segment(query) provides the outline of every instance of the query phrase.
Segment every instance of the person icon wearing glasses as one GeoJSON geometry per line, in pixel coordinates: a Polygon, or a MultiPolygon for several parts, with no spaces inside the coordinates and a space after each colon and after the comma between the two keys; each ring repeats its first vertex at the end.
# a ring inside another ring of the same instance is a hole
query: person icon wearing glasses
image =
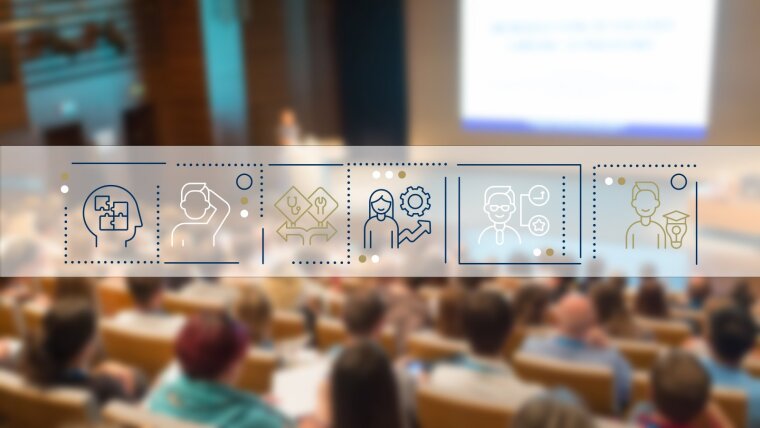
{"type": "Polygon", "coordinates": [[[522,243],[520,234],[512,227],[507,224],[511,219],[513,214],[517,211],[515,194],[511,186],[492,186],[487,188],[484,194],[484,202],[483,209],[492,224],[481,231],[478,240],[478,244],[489,243],[501,246],[509,239],[516,238],[518,244],[522,243]],[[508,239],[505,235],[509,235],[508,239]]]}

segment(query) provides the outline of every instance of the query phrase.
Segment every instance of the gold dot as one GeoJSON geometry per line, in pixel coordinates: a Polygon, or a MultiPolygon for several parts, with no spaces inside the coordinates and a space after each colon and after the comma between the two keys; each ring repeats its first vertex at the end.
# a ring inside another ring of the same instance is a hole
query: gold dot
{"type": "Polygon", "coordinates": [[[404,178],[406,177],[406,172],[404,171],[400,171],[397,175],[398,177],[403,179],[404,178]]]}
{"type": "Polygon", "coordinates": [[[618,180],[618,184],[620,185],[624,185],[626,183],[626,179],[624,177],[620,177],[618,180]]]}
{"type": "Polygon", "coordinates": [[[368,258],[364,255],[360,255],[358,259],[360,263],[365,263],[367,259],[368,258]]]}
{"type": "Polygon", "coordinates": [[[554,250],[551,248],[550,248],[546,250],[545,253],[548,256],[553,256],[554,254],[554,250]]]}
{"type": "Polygon", "coordinates": [[[244,205],[248,204],[248,198],[246,197],[242,197],[240,200],[241,204],[244,205]]]}
{"type": "Polygon", "coordinates": [[[62,173],[61,175],[61,179],[64,181],[68,180],[69,178],[69,174],[67,173],[62,173]]]}

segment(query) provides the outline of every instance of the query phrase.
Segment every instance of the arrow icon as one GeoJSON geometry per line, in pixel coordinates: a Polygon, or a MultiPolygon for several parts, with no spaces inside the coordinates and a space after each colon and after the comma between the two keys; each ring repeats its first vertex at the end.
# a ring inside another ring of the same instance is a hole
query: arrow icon
{"type": "Polygon", "coordinates": [[[306,245],[307,240],[310,245],[314,238],[321,236],[325,237],[325,241],[329,241],[337,232],[337,230],[330,222],[326,222],[324,226],[311,227],[311,228],[294,227],[285,222],[277,230],[278,235],[284,240],[288,241],[289,237],[296,237],[301,239],[302,244],[306,245]]]}
{"type": "Polygon", "coordinates": [[[418,239],[425,234],[430,234],[432,229],[430,221],[426,220],[417,220],[417,227],[413,230],[406,228],[399,232],[398,246],[405,241],[414,242],[418,239]]]}

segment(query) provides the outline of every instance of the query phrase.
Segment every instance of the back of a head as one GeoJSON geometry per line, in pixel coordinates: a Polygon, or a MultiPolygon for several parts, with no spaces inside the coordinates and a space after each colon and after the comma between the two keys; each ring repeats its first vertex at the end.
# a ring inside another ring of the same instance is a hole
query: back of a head
{"type": "Polygon", "coordinates": [[[444,337],[455,339],[459,339],[463,337],[463,323],[464,301],[466,294],[465,290],[461,286],[454,284],[443,289],[440,294],[438,301],[438,315],[436,318],[436,329],[438,333],[444,337]]]}
{"type": "Polygon", "coordinates": [[[751,315],[741,309],[729,307],[718,310],[711,314],[710,318],[709,339],[710,345],[713,352],[717,358],[726,363],[733,364],[740,364],[744,357],[752,350],[755,345],[757,333],[757,328],[751,315]]]}
{"type": "Polygon", "coordinates": [[[199,313],[189,319],[181,331],[175,344],[177,356],[184,373],[192,378],[213,381],[217,380],[237,361],[244,355],[248,345],[247,332],[243,326],[224,313],[215,311],[199,313]]]}
{"type": "Polygon", "coordinates": [[[581,294],[573,292],[563,297],[556,305],[554,309],[554,314],[558,329],[564,334],[570,336],[580,338],[585,336],[589,330],[596,326],[596,312],[589,298],[581,294]]]}
{"type": "Polygon", "coordinates": [[[54,290],[54,300],[66,300],[73,299],[94,301],[94,290],[95,284],[92,278],[68,277],[64,277],[62,278],[58,278],[54,290]]]}
{"type": "Polygon", "coordinates": [[[622,290],[613,283],[603,283],[594,287],[591,291],[591,295],[599,322],[605,323],[617,317],[623,317],[628,315],[622,290]]]}
{"type": "Polygon", "coordinates": [[[128,280],[128,288],[135,305],[141,308],[145,308],[149,307],[157,295],[163,291],[163,283],[161,278],[155,277],[130,277],[128,280]]]}
{"type": "Polygon", "coordinates": [[[652,399],[658,412],[672,423],[677,424],[686,424],[691,422],[701,414],[709,399],[711,388],[711,382],[708,374],[695,356],[679,351],[674,351],[657,361],[651,372],[650,382],[651,382],[652,399]]]}
{"type": "Polygon", "coordinates": [[[712,289],[711,283],[709,279],[705,278],[698,277],[690,278],[687,288],[687,292],[690,302],[694,304],[701,304],[711,295],[712,289]]]}
{"type": "Polygon", "coordinates": [[[519,409],[512,422],[512,428],[593,428],[595,424],[593,419],[580,405],[576,405],[548,397],[543,397],[528,401],[519,409]]]}
{"type": "Polygon", "coordinates": [[[66,298],[55,302],[45,315],[42,322],[41,330],[38,337],[30,338],[30,343],[25,348],[23,367],[26,376],[34,382],[42,384],[54,383],[82,353],[95,337],[96,325],[96,316],[90,300],[75,298],[66,298]]]}
{"type": "Polygon", "coordinates": [[[517,324],[526,326],[539,325],[545,321],[546,315],[546,311],[550,302],[551,294],[548,289],[542,286],[533,284],[529,284],[520,288],[516,293],[514,301],[515,320],[517,324]]]}
{"type": "Polygon", "coordinates": [[[501,293],[491,290],[474,291],[465,299],[463,325],[466,337],[473,352],[482,355],[495,355],[500,353],[513,325],[513,315],[511,306],[507,300],[501,293]]]}
{"type": "Polygon", "coordinates": [[[641,316],[653,318],[668,318],[669,312],[667,298],[664,288],[661,283],[653,279],[647,278],[641,284],[637,293],[635,303],[636,313],[641,316]]]}
{"type": "Polygon", "coordinates": [[[382,322],[386,312],[386,305],[379,293],[374,290],[362,290],[351,294],[344,309],[343,318],[347,330],[352,336],[361,337],[367,337],[375,333],[382,322]]]}
{"type": "Polygon", "coordinates": [[[402,424],[402,415],[395,376],[390,361],[382,349],[376,344],[366,339],[345,348],[334,363],[330,377],[330,386],[332,413],[332,428],[400,428],[402,424]]]}
{"type": "Polygon", "coordinates": [[[252,289],[244,292],[238,302],[236,309],[237,317],[245,324],[252,342],[258,342],[268,339],[268,330],[272,315],[272,306],[267,296],[260,289],[252,289]]]}

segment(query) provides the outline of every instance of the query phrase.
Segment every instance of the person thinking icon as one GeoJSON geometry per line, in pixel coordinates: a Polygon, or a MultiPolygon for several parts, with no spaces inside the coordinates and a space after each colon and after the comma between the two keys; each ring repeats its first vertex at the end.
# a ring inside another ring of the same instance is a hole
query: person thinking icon
{"type": "Polygon", "coordinates": [[[369,217],[364,226],[364,248],[397,248],[399,243],[398,239],[399,231],[399,226],[394,217],[394,199],[391,193],[384,189],[378,189],[371,194],[369,200],[369,217]]]}
{"type": "Polygon", "coordinates": [[[507,233],[516,239],[519,244],[522,243],[520,234],[513,228],[507,224],[516,210],[515,194],[511,186],[492,186],[487,188],[484,194],[484,202],[483,209],[492,224],[483,230],[480,234],[478,240],[478,245],[484,242],[502,246],[506,242],[505,237],[507,233]]]}
{"type": "Polygon", "coordinates": [[[629,226],[626,232],[626,249],[634,249],[638,247],[650,248],[665,249],[667,245],[667,236],[663,227],[652,218],[660,204],[660,195],[659,188],[655,182],[636,182],[633,187],[631,205],[635,210],[640,219],[629,226]]]}
{"type": "Polygon", "coordinates": [[[171,246],[175,247],[175,241],[179,241],[179,246],[185,247],[185,234],[202,232],[202,229],[213,232],[210,236],[211,246],[216,247],[216,236],[229,215],[231,210],[230,205],[215,192],[208,187],[206,183],[186,183],[181,190],[181,199],[180,206],[184,214],[190,221],[177,224],[173,229],[171,235],[171,246]]]}

